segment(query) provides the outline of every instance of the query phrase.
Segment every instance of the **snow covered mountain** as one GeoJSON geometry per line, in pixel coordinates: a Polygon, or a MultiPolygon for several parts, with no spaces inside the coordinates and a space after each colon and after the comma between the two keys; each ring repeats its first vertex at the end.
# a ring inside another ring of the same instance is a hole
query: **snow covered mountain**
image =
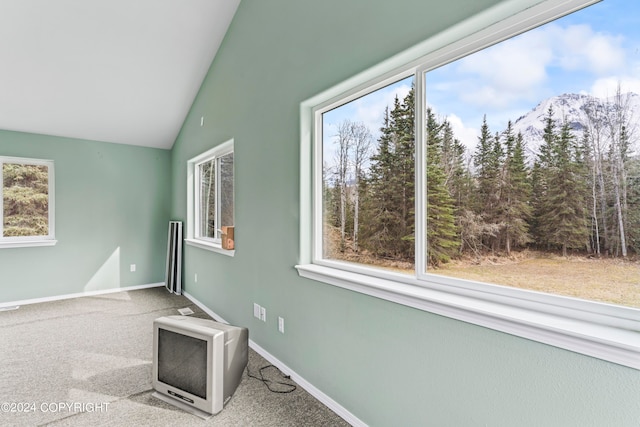
{"type": "MultiPolygon", "coordinates": [[[[593,128],[594,125],[604,126],[607,119],[612,119],[616,111],[620,110],[619,105],[629,116],[629,129],[632,133],[635,127],[640,123],[640,95],[635,93],[628,93],[620,96],[604,99],[582,94],[563,94],[549,98],[541,102],[533,109],[513,123],[514,133],[522,133],[526,144],[529,161],[533,161],[542,143],[543,131],[545,125],[544,121],[548,113],[549,107],[553,107],[553,118],[560,124],[567,120],[575,136],[581,138],[585,127],[593,128]]],[[[640,129],[636,129],[636,140],[640,135],[640,129]]]]}

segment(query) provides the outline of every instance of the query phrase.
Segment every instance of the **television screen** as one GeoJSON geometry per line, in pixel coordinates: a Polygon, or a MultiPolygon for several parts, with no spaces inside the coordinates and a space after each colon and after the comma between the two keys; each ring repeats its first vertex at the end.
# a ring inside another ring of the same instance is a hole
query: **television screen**
{"type": "Polygon", "coordinates": [[[158,329],[158,379],[162,382],[173,386],[206,400],[207,360],[207,342],[203,340],[164,329],[158,329]]]}
{"type": "Polygon", "coordinates": [[[242,375],[248,361],[248,329],[221,323],[212,320],[185,316],[165,316],[154,320],[153,337],[154,353],[152,386],[156,391],[153,396],[186,410],[205,419],[221,410],[231,397],[242,379],[242,375]]]}

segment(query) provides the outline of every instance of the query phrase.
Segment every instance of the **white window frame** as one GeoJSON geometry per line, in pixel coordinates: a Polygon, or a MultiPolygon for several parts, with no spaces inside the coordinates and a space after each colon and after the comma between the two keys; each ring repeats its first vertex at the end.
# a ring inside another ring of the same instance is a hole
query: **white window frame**
{"type": "Polygon", "coordinates": [[[3,204],[4,198],[3,194],[4,186],[0,184],[0,249],[5,248],[33,247],[42,246],[53,246],[58,242],[55,238],[55,195],[54,164],[53,160],[38,159],[0,156],[0,179],[2,176],[2,167],[4,163],[43,166],[47,166],[48,170],[48,235],[44,236],[25,236],[3,237],[3,227],[4,221],[3,204]]]}
{"type": "MultiPolygon", "coordinates": [[[[419,219],[425,217],[425,165],[423,149],[423,125],[420,121],[424,115],[423,73],[597,2],[593,0],[511,0],[500,4],[360,74],[301,103],[301,184],[300,263],[296,267],[300,276],[426,311],[511,334],[640,370],[640,310],[632,308],[440,276],[426,273],[424,257],[416,257],[416,276],[410,276],[322,258],[322,113],[413,74],[416,78],[416,158],[421,160],[416,163],[416,211],[419,219]]],[[[425,235],[424,224],[416,220],[416,235],[425,235]]],[[[425,242],[417,238],[416,254],[423,253],[425,242]]]]}
{"type": "MultiPolygon", "coordinates": [[[[235,250],[224,249],[218,231],[216,231],[216,238],[209,238],[201,237],[199,232],[200,220],[199,197],[200,179],[198,171],[198,166],[202,164],[229,154],[234,154],[234,140],[232,139],[218,145],[187,161],[187,234],[185,240],[186,244],[230,256],[234,256],[235,250]]],[[[216,166],[216,215],[219,215],[221,207],[220,199],[221,199],[220,187],[221,183],[220,176],[220,170],[216,166]]],[[[235,190],[235,154],[234,156],[234,192],[235,190]]]]}

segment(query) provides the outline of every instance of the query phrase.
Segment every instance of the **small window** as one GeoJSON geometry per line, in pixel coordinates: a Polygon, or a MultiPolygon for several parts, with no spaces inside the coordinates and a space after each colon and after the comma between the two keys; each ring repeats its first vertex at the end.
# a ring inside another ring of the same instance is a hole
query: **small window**
{"type": "Polygon", "coordinates": [[[2,202],[0,208],[1,226],[0,247],[38,246],[55,244],[54,235],[54,226],[53,161],[19,158],[0,157],[0,163],[2,175],[2,184],[0,191],[2,202]]]}
{"type": "Polygon", "coordinates": [[[233,141],[228,141],[188,161],[188,172],[189,192],[188,209],[189,221],[187,227],[187,243],[213,250],[231,251],[235,248],[234,231],[234,164],[233,141]]]}

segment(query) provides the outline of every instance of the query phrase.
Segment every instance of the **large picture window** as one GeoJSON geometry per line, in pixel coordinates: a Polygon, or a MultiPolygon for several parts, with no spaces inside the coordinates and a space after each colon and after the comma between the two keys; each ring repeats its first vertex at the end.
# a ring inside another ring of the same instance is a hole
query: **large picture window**
{"type": "Polygon", "coordinates": [[[0,157],[0,164],[2,179],[2,185],[0,189],[0,197],[2,201],[0,208],[1,228],[0,247],[38,246],[55,244],[54,223],[54,188],[53,161],[45,160],[4,157],[0,157]]]}
{"type": "Polygon", "coordinates": [[[188,161],[188,206],[187,243],[213,250],[219,249],[230,254],[235,247],[234,232],[234,164],[233,141],[228,141],[188,161]]]}
{"type": "Polygon", "coordinates": [[[377,79],[371,70],[353,78],[353,91],[330,90],[302,104],[302,114],[310,114],[310,138],[305,140],[305,119],[303,115],[302,185],[313,189],[306,206],[303,193],[301,264],[297,267],[301,275],[386,299],[640,368],[640,188],[640,81],[636,76],[640,31],[625,2],[611,0],[587,7],[592,2],[549,0],[514,15],[506,12],[503,20],[491,26],[468,22],[470,36],[459,38],[460,28],[424,44],[424,56],[401,55],[379,67],[377,79]],[[305,176],[307,158],[311,164],[305,176]]]}

